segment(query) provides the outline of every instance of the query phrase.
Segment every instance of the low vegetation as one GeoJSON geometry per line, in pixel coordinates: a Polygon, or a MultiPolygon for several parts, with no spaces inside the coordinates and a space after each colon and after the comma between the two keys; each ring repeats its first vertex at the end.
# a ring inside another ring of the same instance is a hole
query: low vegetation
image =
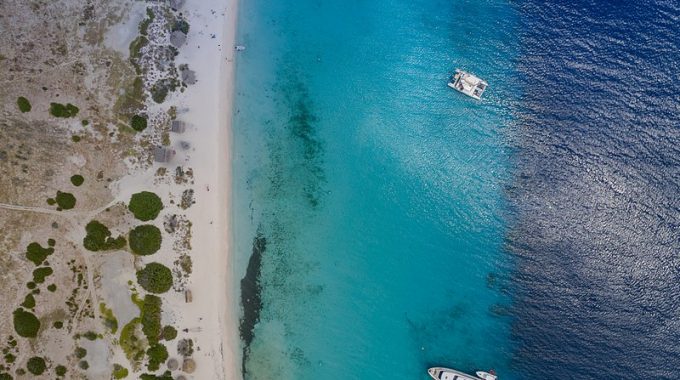
{"type": "Polygon", "coordinates": [[[104,321],[104,326],[110,330],[112,334],[116,333],[118,329],[118,322],[117,318],[113,315],[113,310],[106,307],[105,303],[100,303],[100,313],[104,321]]]}
{"type": "Polygon", "coordinates": [[[130,124],[131,128],[138,132],[140,132],[146,129],[148,124],[147,119],[146,117],[139,115],[133,115],[130,121],[130,124]]]}
{"type": "Polygon", "coordinates": [[[81,347],[76,347],[74,353],[76,357],[76,358],[80,359],[84,358],[87,354],[87,350],[85,348],[81,347]]]}
{"type": "Polygon", "coordinates": [[[148,370],[152,371],[156,371],[160,369],[160,365],[164,363],[168,358],[168,352],[165,346],[159,343],[154,343],[156,344],[151,345],[147,351],[147,355],[149,359],[147,366],[148,370]]]}
{"type": "Polygon", "coordinates": [[[74,175],[70,177],[70,179],[71,183],[75,186],[81,186],[84,182],[84,177],[81,175],[74,175]]]}
{"type": "Polygon", "coordinates": [[[87,234],[83,240],[83,244],[85,248],[91,251],[99,251],[116,250],[124,248],[127,242],[123,236],[113,238],[110,230],[103,224],[95,220],[94,220],[87,224],[86,229],[87,234]]]}
{"type": "Polygon", "coordinates": [[[31,374],[36,375],[41,375],[46,369],[46,364],[44,359],[40,357],[31,357],[27,362],[27,369],[31,374]]]}
{"type": "Polygon", "coordinates": [[[50,247],[44,249],[38,242],[32,242],[27,247],[26,258],[34,263],[36,266],[42,264],[46,258],[50,255],[54,253],[54,248],[50,247]]]}
{"type": "Polygon", "coordinates": [[[37,317],[32,313],[24,310],[18,307],[13,313],[13,322],[16,333],[20,336],[28,338],[35,338],[39,330],[40,330],[41,324],[37,317]]]}
{"type": "Polygon", "coordinates": [[[117,380],[126,378],[127,377],[129,372],[128,369],[118,364],[114,364],[113,368],[112,377],[117,380]]]}
{"type": "Polygon", "coordinates": [[[137,328],[141,321],[141,318],[134,318],[121,329],[120,339],[119,341],[121,347],[125,353],[128,360],[134,364],[139,362],[144,359],[146,345],[144,339],[137,336],[137,328]]]}
{"type": "Polygon", "coordinates": [[[141,69],[137,63],[137,62],[141,57],[141,50],[149,43],[148,39],[144,36],[141,35],[131,42],[129,47],[130,55],[130,60],[136,68],[137,74],[141,74],[141,69]]]}
{"type": "Polygon", "coordinates": [[[70,193],[58,191],[55,199],[58,209],[64,210],[73,209],[76,204],[76,199],[74,195],[70,193]]]}
{"type": "Polygon", "coordinates": [[[19,109],[22,113],[26,113],[31,111],[32,107],[28,99],[22,96],[17,98],[17,104],[19,109]]]}
{"type": "Polygon", "coordinates": [[[155,14],[151,8],[147,8],[146,10],[147,18],[144,19],[139,25],[139,31],[141,35],[146,36],[148,33],[148,28],[155,18],[155,14]]]}
{"type": "Polygon", "coordinates": [[[170,372],[166,370],[166,372],[159,376],[158,375],[150,374],[144,374],[140,375],[140,380],[173,380],[173,378],[170,372]]]}
{"type": "Polygon", "coordinates": [[[163,328],[162,332],[162,336],[164,340],[168,341],[172,340],[176,338],[178,333],[176,329],[172,326],[167,325],[163,328]]]}
{"type": "Polygon", "coordinates": [[[135,217],[136,218],[142,221],[149,221],[155,219],[164,206],[159,196],[152,192],[144,191],[133,194],[130,200],[128,207],[135,217]]]}
{"type": "Polygon", "coordinates": [[[184,19],[179,19],[174,22],[174,23],[172,27],[172,31],[180,31],[184,33],[184,34],[188,34],[190,26],[188,22],[184,19]]]}
{"type": "Polygon", "coordinates": [[[76,106],[70,103],[66,104],[66,105],[58,103],[50,103],[50,114],[56,117],[65,118],[69,118],[74,117],[78,114],[79,110],[76,106]]]}
{"type": "Polygon", "coordinates": [[[53,271],[51,267],[42,267],[35,269],[33,272],[33,282],[39,284],[44,282],[46,277],[47,277],[53,274],[53,271]]]}
{"type": "Polygon", "coordinates": [[[67,370],[67,368],[66,367],[62,365],[58,365],[55,369],[55,373],[59,376],[63,376],[62,377],[66,374],[67,370]]]}
{"type": "Polygon", "coordinates": [[[167,292],[172,287],[173,283],[172,273],[170,269],[159,263],[154,262],[148,264],[136,274],[138,283],[147,291],[152,293],[161,294],[167,292]]]}
{"type": "Polygon", "coordinates": [[[23,304],[22,302],[21,306],[27,309],[32,309],[34,308],[36,304],[35,299],[32,294],[29,293],[25,298],[23,304]]]}
{"type": "Polygon", "coordinates": [[[163,103],[171,89],[166,80],[160,80],[154,84],[150,89],[151,96],[154,101],[159,104],[163,103]]]}
{"type": "Polygon", "coordinates": [[[141,317],[142,331],[147,338],[147,340],[151,346],[152,345],[157,343],[161,334],[161,313],[162,301],[158,296],[152,295],[146,295],[144,299],[144,304],[142,308],[141,317]]]}
{"type": "Polygon", "coordinates": [[[136,227],[130,232],[129,237],[130,242],[129,243],[131,251],[138,255],[150,255],[156,252],[160,249],[162,239],[160,230],[155,225],[143,225],[136,227]]]}

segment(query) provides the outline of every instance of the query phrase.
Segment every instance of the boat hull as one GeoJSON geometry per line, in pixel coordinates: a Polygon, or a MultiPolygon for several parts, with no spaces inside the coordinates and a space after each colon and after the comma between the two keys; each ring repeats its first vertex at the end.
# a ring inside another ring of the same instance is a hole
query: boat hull
{"type": "Polygon", "coordinates": [[[439,380],[480,380],[478,377],[455,370],[443,367],[434,367],[428,369],[428,373],[432,379],[439,380]]]}

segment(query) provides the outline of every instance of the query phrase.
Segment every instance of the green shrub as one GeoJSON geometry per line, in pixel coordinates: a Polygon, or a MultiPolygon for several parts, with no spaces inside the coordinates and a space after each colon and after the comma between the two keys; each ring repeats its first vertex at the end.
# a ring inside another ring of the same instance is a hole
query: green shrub
{"type": "Polygon", "coordinates": [[[76,175],[71,176],[70,179],[71,183],[75,186],[81,186],[84,182],[84,177],[81,175],[76,174],[76,175]]]}
{"type": "Polygon", "coordinates": [[[33,262],[36,266],[41,264],[48,256],[54,253],[54,248],[50,247],[44,248],[39,244],[37,242],[33,242],[28,245],[26,255],[27,259],[33,262]]]}
{"type": "Polygon", "coordinates": [[[133,115],[130,121],[130,124],[131,128],[138,132],[140,132],[147,128],[147,118],[143,116],[139,115],[133,115]]]}
{"type": "Polygon", "coordinates": [[[73,142],[79,142],[81,139],[81,137],[77,135],[73,135],[71,139],[72,139],[73,142]]]}
{"type": "Polygon", "coordinates": [[[8,352],[8,353],[4,355],[5,362],[8,364],[11,364],[15,362],[16,360],[16,356],[8,352]]]}
{"type": "Polygon", "coordinates": [[[89,363],[87,361],[83,360],[81,360],[78,365],[82,370],[87,370],[89,367],[89,363]]]}
{"type": "Polygon", "coordinates": [[[146,337],[150,345],[157,343],[161,333],[161,313],[162,301],[158,296],[152,295],[146,295],[144,299],[144,304],[142,308],[141,317],[142,330],[146,337]]]}
{"type": "Polygon", "coordinates": [[[56,200],[53,198],[48,198],[46,201],[47,204],[51,206],[55,204],[56,204],[56,200]]]}
{"type": "Polygon", "coordinates": [[[36,289],[37,285],[35,282],[31,281],[26,284],[27,288],[32,290],[35,289],[36,289]]]}
{"type": "Polygon", "coordinates": [[[152,86],[150,90],[152,97],[152,98],[155,102],[159,104],[163,103],[167,96],[169,92],[169,87],[163,82],[159,81],[152,86]]]}
{"type": "Polygon", "coordinates": [[[171,270],[165,266],[159,263],[154,262],[146,265],[142,270],[138,271],[136,275],[138,283],[148,292],[159,294],[167,292],[173,286],[173,279],[171,270]]]}
{"type": "Polygon", "coordinates": [[[111,237],[111,232],[106,226],[96,220],[92,220],[86,227],[86,235],[83,241],[83,244],[85,248],[91,251],[101,251],[122,249],[127,243],[125,238],[121,236],[115,238],[111,237]]]}
{"type": "Polygon", "coordinates": [[[145,352],[145,347],[143,339],[140,339],[136,334],[138,324],[140,324],[141,320],[140,318],[134,318],[122,328],[119,341],[121,347],[125,353],[128,360],[129,360],[135,365],[143,359],[145,352]]]}
{"type": "Polygon", "coordinates": [[[56,375],[60,376],[64,376],[66,374],[67,370],[67,368],[66,367],[62,365],[58,365],[55,369],[55,371],[56,375]]]}
{"type": "Polygon", "coordinates": [[[176,338],[178,333],[176,329],[172,326],[168,325],[163,328],[162,332],[162,336],[164,340],[168,341],[172,340],[176,338]]]}
{"type": "Polygon", "coordinates": [[[65,105],[58,103],[50,103],[50,114],[56,117],[67,118],[74,117],[78,114],[79,110],[75,105],[69,103],[65,105]]]}
{"type": "Polygon", "coordinates": [[[131,42],[129,47],[130,55],[130,59],[133,63],[141,57],[141,52],[142,48],[148,44],[148,39],[144,36],[139,35],[136,39],[131,42]]]}
{"type": "Polygon", "coordinates": [[[43,358],[39,357],[31,357],[27,362],[27,370],[31,373],[35,375],[40,375],[44,372],[46,368],[46,364],[43,358]]]}
{"type": "Polygon", "coordinates": [[[130,200],[128,207],[136,218],[142,221],[147,221],[155,219],[164,207],[162,201],[159,196],[152,192],[144,191],[133,194],[130,200]]]}
{"type": "Polygon", "coordinates": [[[118,327],[118,322],[117,318],[113,315],[113,310],[106,307],[105,303],[100,303],[100,313],[104,321],[104,325],[110,330],[112,334],[116,334],[118,327]]]}
{"type": "Polygon", "coordinates": [[[83,334],[83,337],[91,341],[93,341],[97,339],[98,337],[97,333],[96,333],[92,331],[87,331],[87,332],[83,334]]]}
{"type": "Polygon", "coordinates": [[[160,367],[160,365],[164,363],[168,358],[168,352],[165,346],[159,343],[151,345],[147,352],[149,359],[147,367],[150,371],[157,371],[160,367]]]}
{"type": "Polygon", "coordinates": [[[53,247],[56,245],[56,240],[51,238],[49,239],[48,240],[48,246],[53,247]]]}
{"type": "Polygon", "coordinates": [[[65,192],[57,191],[57,194],[55,198],[57,204],[60,209],[66,210],[74,208],[74,207],[76,203],[76,199],[73,194],[65,192]]]}
{"type": "Polygon", "coordinates": [[[139,25],[139,30],[140,34],[146,36],[148,32],[148,28],[155,18],[155,14],[154,14],[152,9],[151,8],[147,8],[146,12],[148,17],[144,19],[139,25]]]}
{"type": "Polygon", "coordinates": [[[112,376],[115,379],[122,379],[127,377],[128,375],[128,369],[118,364],[114,364],[112,376]]]}
{"type": "Polygon", "coordinates": [[[47,290],[51,292],[55,292],[57,288],[56,284],[51,284],[47,286],[47,290]]]}
{"type": "Polygon", "coordinates": [[[17,103],[19,110],[23,113],[30,112],[32,108],[32,107],[28,99],[24,97],[18,97],[17,99],[17,103]]]}
{"type": "Polygon", "coordinates": [[[63,322],[61,321],[56,321],[53,323],[53,327],[57,329],[61,329],[63,326],[63,322]]]}
{"type": "Polygon", "coordinates": [[[188,34],[190,26],[188,22],[184,19],[180,19],[176,20],[172,28],[172,31],[181,31],[185,34],[188,34]]]}
{"type": "Polygon", "coordinates": [[[80,347],[76,347],[74,353],[77,358],[80,359],[84,358],[87,354],[87,350],[84,348],[80,347]]]}
{"type": "Polygon", "coordinates": [[[13,377],[10,375],[6,373],[0,373],[0,380],[13,380],[13,377]]]}
{"type": "Polygon", "coordinates": [[[35,299],[32,294],[29,293],[25,298],[23,304],[22,302],[21,306],[27,309],[32,309],[34,308],[36,304],[35,299]]]}
{"type": "Polygon", "coordinates": [[[41,326],[41,324],[37,317],[32,313],[19,308],[13,312],[13,322],[14,328],[18,335],[24,337],[31,338],[35,338],[41,326]]]}
{"type": "Polygon", "coordinates": [[[166,372],[159,376],[152,374],[141,374],[140,376],[140,380],[173,380],[173,379],[170,372],[166,370],[166,372]]]}
{"type": "Polygon", "coordinates": [[[88,126],[90,122],[88,121],[90,120],[84,119],[81,121],[81,125],[84,127],[88,126]]]}
{"type": "Polygon", "coordinates": [[[38,283],[43,283],[46,277],[52,275],[53,271],[51,267],[42,267],[35,269],[33,272],[33,282],[38,283]]]}
{"type": "Polygon", "coordinates": [[[138,255],[149,255],[159,251],[161,244],[161,232],[156,226],[150,225],[142,225],[133,229],[129,234],[130,246],[131,251],[138,255]]]}

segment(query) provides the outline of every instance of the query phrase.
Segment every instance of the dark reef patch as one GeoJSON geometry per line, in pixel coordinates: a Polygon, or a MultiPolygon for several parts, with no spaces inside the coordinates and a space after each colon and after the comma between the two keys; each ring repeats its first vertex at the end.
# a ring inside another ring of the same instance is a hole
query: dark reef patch
{"type": "Polygon", "coordinates": [[[250,257],[245,275],[241,281],[241,301],[243,309],[243,316],[240,321],[240,336],[244,343],[242,362],[242,372],[245,376],[246,370],[246,363],[250,346],[254,337],[254,327],[259,322],[262,305],[260,282],[259,284],[261,270],[262,256],[266,248],[266,238],[259,233],[253,240],[252,254],[250,257]]]}

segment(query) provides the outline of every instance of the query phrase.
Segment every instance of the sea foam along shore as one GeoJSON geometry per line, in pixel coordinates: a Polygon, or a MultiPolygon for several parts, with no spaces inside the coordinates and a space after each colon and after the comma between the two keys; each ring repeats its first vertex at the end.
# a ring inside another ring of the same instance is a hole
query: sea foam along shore
{"type": "Polygon", "coordinates": [[[192,250],[193,270],[190,286],[194,296],[193,303],[177,305],[176,311],[185,326],[196,326],[195,339],[200,351],[196,350],[194,356],[197,366],[194,376],[198,379],[240,379],[240,340],[237,333],[238,309],[236,282],[234,278],[231,242],[230,210],[231,196],[231,126],[234,85],[234,51],[238,6],[238,0],[203,0],[186,2],[184,11],[192,28],[186,45],[180,50],[180,56],[197,74],[198,82],[187,89],[178,108],[183,106],[189,109],[182,117],[194,127],[185,136],[193,148],[188,163],[194,170],[196,204],[186,211],[193,224],[192,250]]]}

